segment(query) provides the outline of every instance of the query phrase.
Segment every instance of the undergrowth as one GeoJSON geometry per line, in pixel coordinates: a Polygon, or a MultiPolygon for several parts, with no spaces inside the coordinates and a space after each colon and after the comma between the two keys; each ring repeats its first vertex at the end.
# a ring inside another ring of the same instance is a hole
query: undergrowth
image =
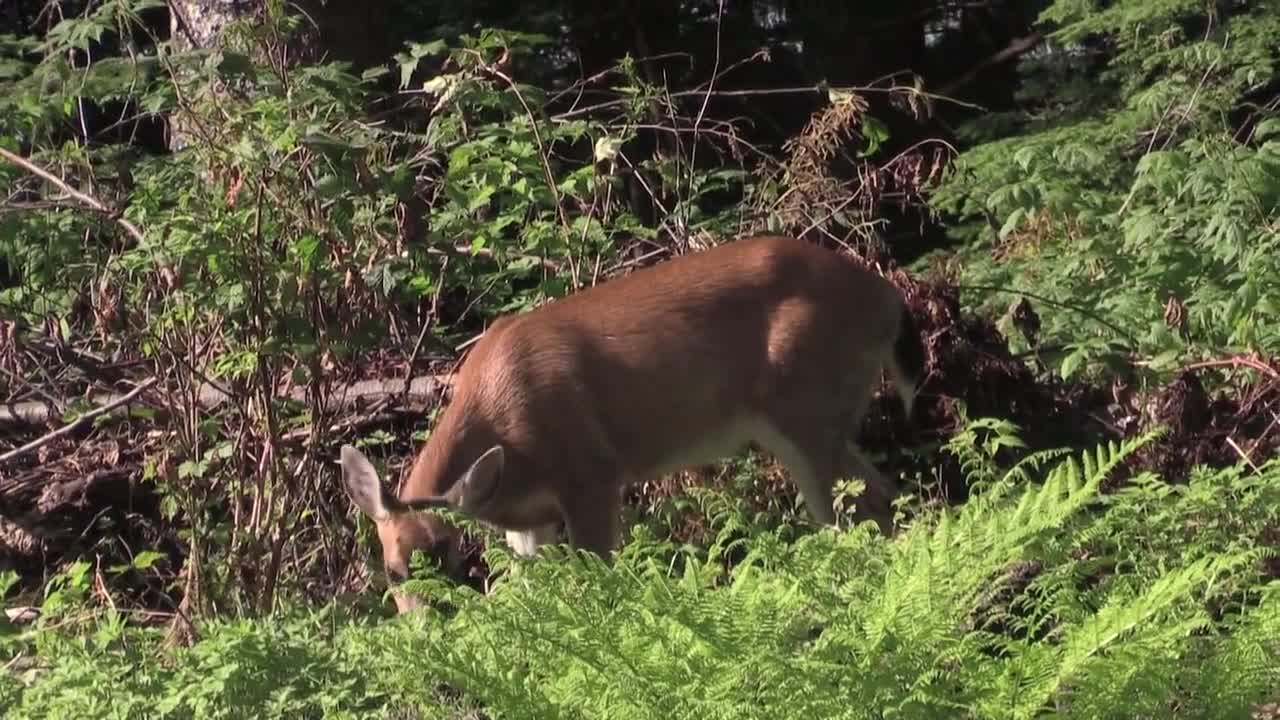
{"type": "Polygon", "coordinates": [[[980,490],[964,507],[923,511],[891,542],[866,525],[804,533],[746,522],[736,499],[707,491],[695,494],[721,537],[706,550],[679,547],[642,525],[612,565],[554,546],[532,560],[517,559],[499,544],[487,551],[497,572],[488,594],[449,585],[429,573],[414,580],[431,590],[435,604],[395,620],[370,619],[337,602],[320,609],[293,608],[270,620],[206,619],[191,647],[167,648],[157,630],[132,628],[108,608],[85,619],[83,602],[44,616],[38,629],[3,635],[10,671],[0,677],[0,704],[10,717],[285,717],[720,718],[1155,717],[1241,718],[1280,687],[1280,584],[1269,574],[1280,507],[1280,464],[1197,472],[1184,484],[1167,484],[1144,472],[1105,494],[1099,488],[1150,435],[1075,455],[1037,455],[1010,468],[992,465],[993,451],[961,436],[949,447],[980,480],[980,490]]]}

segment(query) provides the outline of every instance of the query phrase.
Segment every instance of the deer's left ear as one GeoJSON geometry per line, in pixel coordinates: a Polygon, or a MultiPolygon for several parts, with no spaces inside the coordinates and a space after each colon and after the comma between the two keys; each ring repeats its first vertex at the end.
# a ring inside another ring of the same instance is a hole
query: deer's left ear
{"type": "Polygon", "coordinates": [[[343,485],[349,497],[366,515],[376,523],[384,522],[390,517],[393,504],[383,488],[376,470],[372,464],[360,451],[349,445],[343,445],[340,451],[340,458],[343,485]]]}

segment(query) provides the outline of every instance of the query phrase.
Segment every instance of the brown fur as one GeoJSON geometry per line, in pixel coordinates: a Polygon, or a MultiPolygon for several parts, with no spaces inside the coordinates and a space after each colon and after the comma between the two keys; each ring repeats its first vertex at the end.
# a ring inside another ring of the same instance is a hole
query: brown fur
{"type": "Polygon", "coordinates": [[[494,323],[470,353],[456,379],[452,400],[419,455],[397,499],[368,500],[376,491],[362,457],[343,455],[344,478],[357,503],[377,521],[388,571],[403,575],[411,549],[440,543],[454,532],[438,518],[410,510],[416,500],[449,505],[508,532],[509,543],[524,553],[553,537],[556,524],[563,521],[572,545],[606,555],[619,544],[621,491],[627,484],[730,456],[751,442],[775,454],[797,480],[809,510],[819,522],[834,523],[831,489],[836,478],[856,474],[867,482],[867,492],[858,499],[858,513],[891,532],[893,487],[846,441],[862,420],[882,367],[890,369],[909,408],[916,378],[903,378],[892,351],[900,327],[903,299],[890,283],[835,253],[793,238],[761,235],[667,261],[494,323]]]}

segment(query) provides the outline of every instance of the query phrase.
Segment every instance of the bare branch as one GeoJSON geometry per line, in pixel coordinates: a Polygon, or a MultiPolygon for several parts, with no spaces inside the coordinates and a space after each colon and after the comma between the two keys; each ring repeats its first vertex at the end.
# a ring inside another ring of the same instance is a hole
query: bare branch
{"type": "Polygon", "coordinates": [[[144,235],[138,227],[123,217],[121,211],[109,207],[93,197],[73,188],[62,179],[25,158],[0,147],[0,157],[36,176],[41,178],[54,185],[86,208],[106,216],[118,224],[131,236],[138,242],[144,241],[144,235]]]}
{"type": "Polygon", "coordinates": [[[937,94],[945,96],[950,94],[971,81],[983,70],[991,66],[999,64],[1022,55],[1038,46],[1043,39],[1043,34],[1039,32],[1034,32],[1029,35],[1011,40],[1009,44],[1004,48],[983,60],[962,75],[943,87],[937,94]]]}

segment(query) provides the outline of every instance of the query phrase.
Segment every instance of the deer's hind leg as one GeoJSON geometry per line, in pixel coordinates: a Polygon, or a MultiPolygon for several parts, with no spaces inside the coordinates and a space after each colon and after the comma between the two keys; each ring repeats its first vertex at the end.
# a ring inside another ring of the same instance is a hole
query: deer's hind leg
{"type": "Polygon", "coordinates": [[[858,432],[869,405],[874,383],[879,377],[879,365],[869,358],[854,364],[834,390],[828,385],[814,383],[798,388],[775,401],[757,441],[779,459],[787,468],[805,501],[806,507],[817,522],[830,525],[835,523],[832,488],[837,478],[855,475],[865,481],[866,491],[855,500],[854,518],[874,520],[884,535],[892,533],[892,515],[890,503],[895,494],[894,486],[866,460],[851,439],[858,432]]]}
{"type": "Polygon", "coordinates": [[[835,453],[817,428],[788,424],[785,430],[772,422],[758,434],[757,443],[777,458],[787,469],[792,482],[796,485],[811,516],[819,523],[826,525],[834,525],[836,520],[834,511],[832,490],[835,478],[835,453]]]}
{"type": "Polygon", "coordinates": [[[843,431],[835,449],[836,455],[836,473],[841,478],[857,477],[863,480],[866,488],[856,501],[854,517],[860,519],[873,519],[884,535],[891,535],[893,528],[893,513],[891,504],[897,493],[897,485],[879,472],[863,454],[857,443],[857,436],[860,431],[869,407],[874,385],[879,379],[878,363],[874,373],[866,372],[847,380],[843,399],[842,412],[838,422],[843,431]]]}

